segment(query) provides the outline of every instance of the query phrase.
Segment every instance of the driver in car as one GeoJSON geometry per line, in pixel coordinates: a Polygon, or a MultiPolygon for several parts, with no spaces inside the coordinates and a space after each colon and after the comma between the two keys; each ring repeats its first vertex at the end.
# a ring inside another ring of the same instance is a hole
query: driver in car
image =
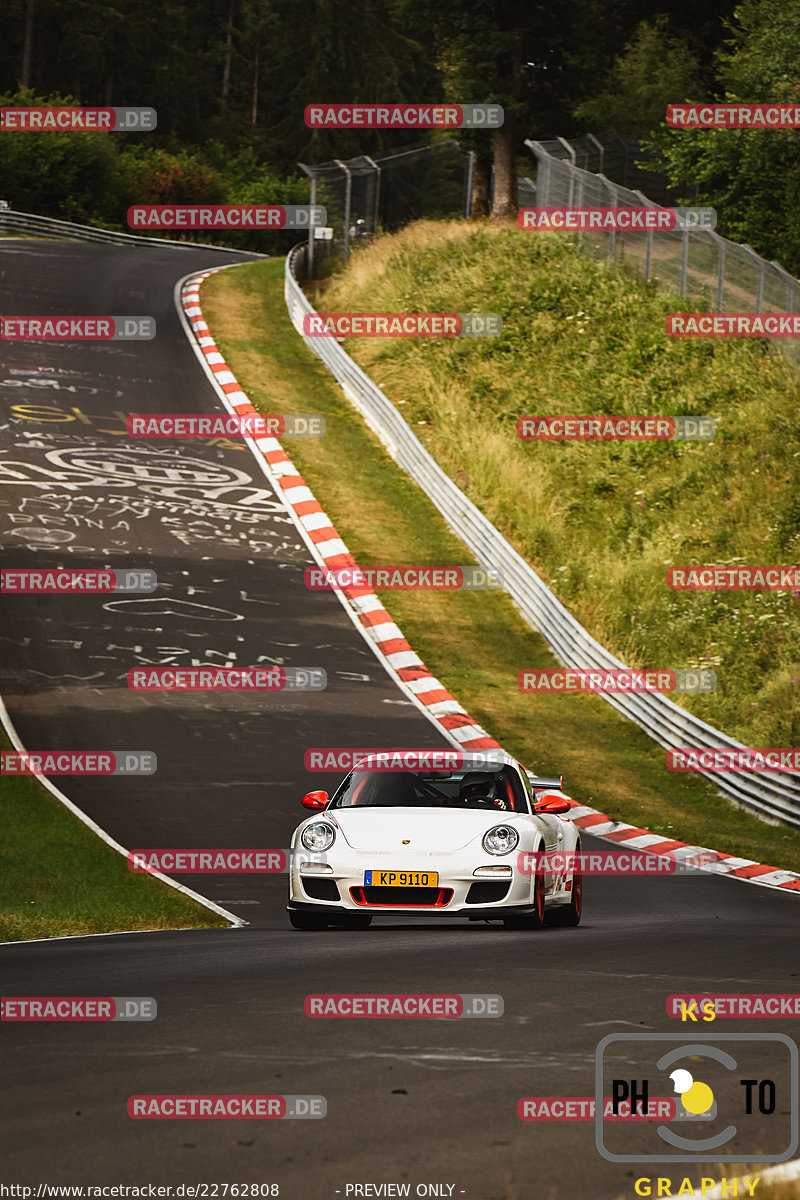
{"type": "Polygon", "coordinates": [[[507,810],[509,806],[498,787],[496,779],[492,776],[484,773],[470,773],[463,776],[459,791],[459,799],[471,807],[492,807],[503,810],[507,810]]]}

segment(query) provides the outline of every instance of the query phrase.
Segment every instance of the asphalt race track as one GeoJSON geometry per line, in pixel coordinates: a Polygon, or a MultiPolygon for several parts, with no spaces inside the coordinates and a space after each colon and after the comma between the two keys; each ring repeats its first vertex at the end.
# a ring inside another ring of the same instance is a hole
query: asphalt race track
{"type": "MultiPolygon", "coordinates": [[[[495,925],[398,919],[362,932],[299,933],[287,926],[284,877],[205,875],[180,879],[251,922],[245,929],[119,935],[0,946],[0,991],[12,995],[139,995],[158,999],[158,1020],[131,1024],[5,1024],[2,1029],[2,1137],[6,1175],[28,1183],[278,1183],[282,1198],[343,1197],[348,1184],[449,1184],[440,1194],[488,1200],[630,1196],[635,1177],[692,1175],[693,1167],[610,1163],[596,1153],[592,1123],[523,1124],[515,1112],[520,1096],[593,1095],[595,1046],[608,1032],[686,1032],[664,1009],[668,994],[685,991],[783,992],[798,989],[797,897],[719,877],[587,880],[584,921],[578,930],[507,932],[495,925]],[[505,998],[503,1019],[311,1021],[302,1010],[308,992],[497,992],[505,998]],[[322,1094],[329,1114],[321,1121],[133,1121],[125,1112],[128,1095],[169,1092],[322,1094]]],[[[26,747],[150,749],[158,754],[158,774],[148,778],[62,779],[58,785],[112,836],[128,847],[286,847],[305,790],[335,781],[304,772],[303,753],[312,745],[440,746],[441,735],[398,690],[332,595],[305,591],[306,550],[249,452],[230,443],[134,442],[124,435],[124,417],[131,412],[219,411],[219,403],[181,327],[172,298],[179,278],[232,258],[207,252],[11,241],[0,248],[0,312],[155,315],[159,335],[149,343],[4,343],[0,388],[0,535],[5,567],[104,566],[156,569],[160,587],[153,597],[4,597],[1,629],[2,695],[26,747]],[[133,693],[125,685],[130,666],[190,664],[323,666],[329,681],[325,692],[265,695],[133,693]]],[[[754,1030],[754,1021],[725,1020],[724,1033],[754,1030]]],[[[763,1032],[791,1032],[791,1022],[763,1020],[763,1032]]]]}

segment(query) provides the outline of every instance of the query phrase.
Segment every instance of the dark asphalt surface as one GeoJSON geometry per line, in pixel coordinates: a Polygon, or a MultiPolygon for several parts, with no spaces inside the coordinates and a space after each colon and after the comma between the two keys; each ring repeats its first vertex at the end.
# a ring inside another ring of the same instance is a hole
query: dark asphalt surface
{"type": "MultiPolygon", "coordinates": [[[[0,947],[0,989],[4,995],[151,995],[159,1002],[158,1020],[139,1024],[3,1024],[0,1182],[103,1184],[278,1183],[281,1197],[333,1197],[355,1184],[437,1185],[472,1200],[630,1196],[639,1176],[721,1175],[714,1167],[608,1163],[595,1152],[592,1123],[524,1124],[515,1115],[520,1096],[592,1095],[595,1046],[609,1032],[687,1032],[664,1014],[667,995],[684,991],[798,991],[797,897],[718,878],[594,879],[585,884],[586,915],[580,929],[519,932],[457,922],[392,921],[364,931],[291,932],[285,917],[285,879],[183,875],[181,879],[251,921],[247,929],[110,936],[0,947]],[[503,1020],[310,1021],[302,1010],[309,992],[493,992],[505,997],[503,1020]],[[128,1095],[171,1092],[323,1094],[329,1113],[323,1121],[132,1121],[125,1112],[128,1095]]],[[[145,779],[62,780],[61,789],[125,846],[285,846],[301,814],[299,795],[334,779],[305,774],[302,753],[312,745],[438,745],[438,732],[398,691],[331,595],[306,593],[301,577],[308,555],[250,455],[232,443],[134,443],[125,438],[123,417],[129,412],[218,410],[218,403],[182,331],[171,297],[178,278],[228,258],[207,253],[13,241],[0,246],[0,312],[151,314],[159,324],[155,341],[124,345],[3,343],[0,376],[0,540],[4,566],[146,567],[157,570],[160,587],[154,597],[2,597],[2,695],[27,748],[153,749],[159,773],[145,779]],[[134,694],[124,685],[128,667],[142,665],[253,665],[259,662],[326,668],[326,692],[259,696],[134,694]]],[[[775,1114],[742,1122],[734,1147],[745,1154],[780,1143],[781,1101],[775,1114]]],[[[794,1021],[726,1021],[698,1027],[702,1033],[793,1032],[794,1021]]],[[[648,1129],[629,1126],[629,1147],[653,1145],[648,1129]]],[[[782,1077],[765,1049],[762,1065],[782,1077]]]]}

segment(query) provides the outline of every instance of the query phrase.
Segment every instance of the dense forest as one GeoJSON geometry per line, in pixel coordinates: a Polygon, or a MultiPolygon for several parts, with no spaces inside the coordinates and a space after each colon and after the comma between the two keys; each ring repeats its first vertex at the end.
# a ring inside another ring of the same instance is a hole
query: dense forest
{"type": "MultiPolygon", "coordinates": [[[[800,271],[800,229],[797,221],[798,131],[738,131],[668,132],[663,124],[666,104],[686,100],[791,100],[800,88],[800,0],[700,0],[690,7],[672,0],[654,7],[641,0],[560,0],[558,5],[500,0],[446,0],[430,7],[424,0],[274,0],[166,0],[155,6],[136,0],[6,0],[0,62],[2,104],[148,105],[158,110],[158,130],[145,134],[4,132],[0,137],[1,196],[16,208],[124,228],[124,211],[133,202],[302,202],[308,200],[308,181],[296,165],[383,151],[442,135],[400,131],[309,130],[303,119],[305,105],[318,101],[445,100],[502,103],[507,118],[500,131],[459,133],[459,151],[475,150],[474,211],[505,220],[516,208],[515,174],[533,170],[523,140],[613,130],[638,135],[661,155],[675,181],[699,183],[702,201],[721,209],[720,231],[800,271]]],[[[433,171],[393,213],[407,216],[442,210],[442,173],[433,171]]],[[[453,211],[462,200],[453,192],[453,211]]]]}

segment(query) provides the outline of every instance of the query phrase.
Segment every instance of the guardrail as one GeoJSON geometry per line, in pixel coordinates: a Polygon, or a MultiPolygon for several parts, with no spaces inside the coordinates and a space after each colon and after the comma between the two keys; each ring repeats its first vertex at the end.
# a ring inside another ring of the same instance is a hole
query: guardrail
{"type": "MultiPolygon", "coordinates": [[[[88,226],[0,207],[0,237],[5,232],[28,234],[34,237],[128,245],[132,244],[145,245],[168,246],[176,248],[218,250],[229,253],[243,253],[234,248],[199,242],[189,242],[124,233],[88,226]]],[[[255,257],[267,257],[247,251],[255,257]]]]}
{"type": "MultiPolygon", "coordinates": [[[[306,250],[298,245],[286,257],[284,294],[290,319],[303,340],[331,371],[347,396],[392,457],[420,487],[482,566],[502,569],[505,589],[527,622],[542,634],[560,664],[577,669],[618,669],[626,666],[596,641],[563,606],[538,575],[436,463],[389,400],[333,338],[306,336],[303,331],[303,316],[316,313],[299,286],[295,270],[306,250]]],[[[600,696],[665,748],[691,747],[740,749],[744,746],[683,709],[662,694],[613,694],[601,692],[600,696]]],[[[768,820],[780,821],[800,829],[800,781],[787,774],[754,776],[702,771],[726,796],[768,820]]]]}

